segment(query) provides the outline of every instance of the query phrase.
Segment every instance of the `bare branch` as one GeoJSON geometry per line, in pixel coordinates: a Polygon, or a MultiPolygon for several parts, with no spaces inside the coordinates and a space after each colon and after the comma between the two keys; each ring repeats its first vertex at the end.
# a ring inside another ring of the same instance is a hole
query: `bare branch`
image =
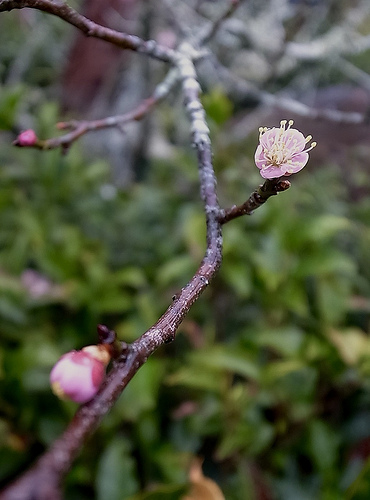
{"type": "Polygon", "coordinates": [[[286,47],[286,54],[297,59],[307,61],[314,61],[326,59],[335,55],[348,55],[360,53],[370,48],[370,36],[360,36],[356,33],[352,33],[348,34],[343,32],[342,28],[338,27],[323,37],[306,43],[289,42],[286,47]]]}
{"type": "Polygon", "coordinates": [[[290,188],[291,184],[288,180],[276,178],[278,179],[267,180],[253,192],[246,202],[241,205],[235,205],[229,209],[225,209],[220,212],[219,219],[220,223],[224,224],[234,219],[244,215],[251,215],[257,208],[261,206],[271,197],[290,188]]]}
{"type": "Polygon", "coordinates": [[[205,44],[211,40],[215,35],[219,29],[223,22],[231,16],[232,16],[235,11],[239,6],[241,2],[240,0],[231,0],[229,5],[226,9],[216,20],[212,22],[203,30],[199,34],[197,38],[197,43],[201,46],[205,44]]]}
{"type": "Polygon", "coordinates": [[[368,117],[367,113],[351,112],[342,111],[328,108],[314,108],[303,103],[297,100],[286,96],[282,93],[274,94],[261,90],[253,84],[248,82],[234,74],[217,60],[212,56],[212,61],[217,69],[217,73],[227,89],[237,95],[239,99],[248,98],[260,104],[272,106],[279,109],[286,110],[301,116],[312,119],[323,120],[339,123],[361,124],[367,121],[368,117]]]}
{"type": "Polygon", "coordinates": [[[340,123],[360,124],[365,122],[368,118],[366,114],[355,112],[348,112],[327,108],[313,108],[294,99],[285,97],[281,95],[275,95],[261,91],[260,96],[261,102],[265,104],[271,105],[283,110],[287,110],[291,112],[304,117],[313,119],[324,120],[340,123]]]}
{"type": "MultiPolygon", "coordinates": [[[[89,36],[94,36],[124,48],[137,51],[173,64],[174,68],[156,90],[152,97],[144,101],[132,111],[123,115],[90,122],[71,122],[61,127],[74,129],[60,138],[45,140],[42,149],[60,146],[67,146],[88,131],[118,125],[140,119],[149,112],[158,101],[167,95],[177,81],[181,81],[185,107],[189,117],[192,141],[197,157],[200,182],[200,190],[206,217],[206,252],[195,274],[185,286],[174,296],[173,301],[158,321],[136,341],[129,345],[122,343],[120,356],[113,361],[113,365],[96,397],[78,410],[66,430],[40,458],[32,468],[0,494],[0,500],[61,500],[60,484],[83,445],[112,407],[126,386],[152,353],[160,346],[174,340],[176,331],[193,304],[207,287],[220,266],[222,258],[222,224],[242,215],[250,213],[264,203],[268,198],[289,187],[291,183],[280,179],[269,181],[255,191],[243,205],[222,211],[217,200],[216,179],[212,163],[211,140],[204,109],[199,97],[201,91],[193,61],[198,52],[187,42],[181,45],[176,52],[159,46],[153,42],[146,42],[139,38],[102,27],[83,17],[63,2],[46,0],[0,0],[0,11],[29,7],[41,10],[57,16],[72,24],[89,36]]],[[[201,40],[206,41],[213,35],[223,19],[233,11],[237,2],[233,2],[229,9],[201,40]]]]}
{"type": "Polygon", "coordinates": [[[56,16],[79,29],[87,36],[100,39],[122,48],[142,53],[159,60],[166,62],[172,62],[175,54],[173,50],[158,44],[153,40],[146,41],[135,35],[126,34],[103,26],[96,23],[80,14],[63,1],[57,0],[0,0],[0,12],[9,11],[14,9],[31,8],[39,10],[56,16]]]}
{"type": "Polygon", "coordinates": [[[364,71],[360,69],[352,63],[343,58],[339,58],[339,64],[338,68],[349,78],[365,89],[370,93],[370,75],[364,71]]]}
{"type": "Polygon", "coordinates": [[[12,144],[18,147],[23,147],[34,148],[42,150],[49,150],[61,147],[65,151],[79,138],[89,132],[114,127],[121,127],[126,124],[133,121],[138,121],[144,118],[153,108],[157,104],[166,97],[179,81],[179,74],[177,69],[173,68],[168,72],[165,78],[156,88],[152,96],[142,101],[137,107],[130,111],[121,115],[110,116],[105,118],[91,121],[83,120],[74,120],[66,122],[59,122],[56,127],[62,130],[71,130],[71,132],[58,137],[51,138],[44,140],[39,139],[32,145],[23,145],[16,139],[12,144]]]}
{"type": "Polygon", "coordinates": [[[216,181],[212,164],[211,143],[204,110],[199,99],[200,86],[196,79],[195,69],[191,59],[184,55],[177,58],[176,65],[182,82],[185,104],[191,122],[192,140],[197,153],[202,198],[206,215],[207,237],[207,251],[195,275],[179,293],[157,323],[126,349],[114,364],[97,396],[91,401],[79,409],[65,432],[26,474],[2,493],[1,500],[30,500],[35,498],[39,500],[60,499],[59,491],[60,483],[84,443],[96,428],[105,414],[109,411],[130,380],[147,359],[159,346],[174,340],[176,331],[192,305],[206,288],[220,266],[222,254],[222,244],[221,225],[218,219],[220,210],[217,199],[216,188],[216,181]]]}

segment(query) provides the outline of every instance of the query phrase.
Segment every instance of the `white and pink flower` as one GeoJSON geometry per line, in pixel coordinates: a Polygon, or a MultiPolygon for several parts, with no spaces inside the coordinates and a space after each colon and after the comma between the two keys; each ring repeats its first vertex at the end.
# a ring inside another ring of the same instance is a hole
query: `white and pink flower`
{"type": "Polygon", "coordinates": [[[110,354],[107,345],[93,345],[86,347],[79,351],[71,351],[63,355],[54,366],[50,374],[50,381],[53,392],[61,399],[69,399],[78,403],[84,403],[92,399],[96,394],[105,376],[105,369],[110,360],[110,354]]]}
{"type": "Polygon", "coordinates": [[[260,128],[259,144],[255,154],[255,162],[260,171],[261,176],[266,179],[278,178],[282,176],[288,176],[299,171],[304,168],[309,158],[308,152],[316,146],[316,142],[312,142],[310,146],[306,149],[306,145],[312,140],[312,136],[305,137],[300,131],[292,128],[293,120],[289,121],[286,128],[287,121],[283,119],[280,123],[280,128],[275,127],[270,129],[263,127],[260,128]]]}

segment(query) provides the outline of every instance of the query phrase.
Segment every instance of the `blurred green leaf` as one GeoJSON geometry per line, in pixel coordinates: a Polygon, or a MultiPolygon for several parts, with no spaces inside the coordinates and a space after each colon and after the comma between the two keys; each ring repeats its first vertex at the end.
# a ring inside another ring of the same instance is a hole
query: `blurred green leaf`
{"type": "Polygon", "coordinates": [[[128,441],[124,438],[120,436],[116,436],[112,442],[107,447],[103,453],[99,462],[95,482],[96,480],[97,500],[121,500],[128,499],[139,490],[139,484],[135,464],[130,452],[130,446],[128,441]]]}
{"type": "Polygon", "coordinates": [[[339,457],[338,456],[340,442],[338,436],[333,429],[331,429],[329,425],[322,421],[318,420],[314,420],[309,423],[308,432],[308,440],[307,445],[315,463],[315,464],[325,477],[329,474],[335,474],[335,468],[339,457]]]}
{"type": "Polygon", "coordinates": [[[224,371],[224,370],[249,378],[258,379],[260,373],[258,365],[248,357],[247,353],[242,353],[238,349],[225,346],[221,346],[219,347],[209,348],[203,351],[195,351],[191,356],[191,361],[196,365],[206,367],[218,371],[224,371]]]}
{"type": "Polygon", "coordinates": [[[267,330],[256,332],[256,343],[259,345],[268,347],[284,355],[289,356],[297,355],[302,347],[304,338],[304,332],[292,326],[293,327],[270,329],[272,330],[267,330]]]}
{"type": "Polygon", "coordinates": [[[186,275],[190,277],[194,271],[194,263],[192,258],[188,255],[183,255],[176,258],[171,259],[160,268],[158,274],[158,281],[160,286],[167,286],[177,284],[181,284],[183,279],[186,275]]]}
{"type": "Polygon", "coordinates": [[[222,124],[229,119],[233,111],[233,105],[221,88],[214,88],[211,92],[203,96],[202,100],[208,116],[218,125],[222,124]]]}
{"type": "Polygon", "coordinates": [[[6,88],[3,87],[0,93],[0,130],[6,130],[13,129],[16,116],[17,109],[20,104],[22,95],[25,91],[25,88],[21,85],[16,85],[14,86],[10,86],[6,88]]]}
{"type": "Polygon", "coordinates": [[[140,417],[142,413],[149,411],[154,410],[157,404],[157,398],[159,389],[165,369],[165,365],[158,359],[150,358],[134,377],[123,393],[117,405],[116,410],[119,414],[121,418],[132,421],[136,421],[140,417]]]}
{"type": "Polygon", "coordinates": [[[169,485],[153,485],[150,492],[145,492],[134,496],[129,498],[129,500],[179,500],[183,494],[185,494],[187,487],[181,485],[171,484],[169,485]]]}
{"type": "Polygon", "coordinates": [[[344,497],[345,500],[362,500],[368,498],[370,494],[370,477],[369,473],[370,469],[370,459],[368,459],[363,463],[357,464],[360,468],[359,472],[356,478],[346,491],[344,497]]]}
{"type": "Polygon", "coordinates": [[[193,366],[188,368],[184,367],[178,370],[166,378],[166,382],[170,385],[179,385],[194,389],[219,392],[225,384],[225,378],[223,374],[217,371],[210,370],[206,368],[198,367],[195,369],[193,366]]]}

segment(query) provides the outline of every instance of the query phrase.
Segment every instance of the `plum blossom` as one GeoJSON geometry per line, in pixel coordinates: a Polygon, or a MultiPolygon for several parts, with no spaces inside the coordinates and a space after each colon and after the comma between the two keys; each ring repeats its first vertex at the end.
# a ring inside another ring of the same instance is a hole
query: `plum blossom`
{"type": "Polygon", "coordinates": [[[61,399],[69,399],[78,403],[84,403],[92,399],[97,393],[105,375],[105,369],[110,360],[109,346],[101,344],[88,346],[79,351],[73,350],[63,355],[54,366],[50,374],[50,381],[53,392],[61,399]]]}
{"type": "Polygon", "coordinates": [[[21,146],[21,147],[34,146],[36,143],[38,139],[36,134],[33,129],[27,129],[19,134],[15,141],[14,140],[14,145],[21,146]]]}
{"type": "Polygon", "coordinates": [[[259,144],[256,150],[255,157],[255,162],[260,171],[261,176],[266,179],[278,178],[282,176],[288,176],[299,171],[304,168],[309,158],[308,152],[316,146],[316,142],[312,142],[310,146],[306,149],[306,145],[312,140],[312,136],[305,137],[301,132],[296,129],[291,128],[294,122],[290,120],[286,128],[287,120],[281,120],[279,129],[275,127],[270,129],[263,127],[260,128],[259,144]]]}

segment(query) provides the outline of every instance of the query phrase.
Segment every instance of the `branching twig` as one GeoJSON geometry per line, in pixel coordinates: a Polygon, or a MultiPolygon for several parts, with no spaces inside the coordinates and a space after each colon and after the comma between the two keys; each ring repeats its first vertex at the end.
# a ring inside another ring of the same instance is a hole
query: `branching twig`
{"type": "Polygon", "coordinates": [[[251,215],[256,209],[262,205],[272,196],[276,195],[280,192],[286,191],[291,185],[290,181],[283,179],[274,179],[270,180],[266,180],[264,184],[260,186],[254,191],[245,203],[237,206],[235,205],[228,209],[221,210],[219,216],[219,220],[222,225],[234,219],[244,215],[251,215]]]}
{"type": "Polygon", "coordinates": [[[212,62],[217,69],[218,76],[229,90],[232,89],[239,99],[249,99],[261,104],[267,105],[299,115],[307,118],[339,123],[360,124],[365,123],[368,119],[368,115],[364,109],[365,113],[343,111],[327,108],[314,108],[303,103],[295,99],[279,94],[274,94],[261,90],[251,83],[244,80],[233,73],[223,65],[214,57],[212,57],[212,62]]]}
{"type": "Polygon", "coordinates": [[[349,78],[365,89],[368,92],[370,92],[370,75],[366,72],[359,68],[349,61],[343,58],[339,58],[339,63],[338,68],[349,78]]]}
{"type": "Polygon", "coordinates": [[[97,427],[103,417],[111,408],[129,382],[151,354],[160,346],[173,340],[177,329],[193,304],[205,289],[216,273],[221,263],[222,253],[222,242],[221,225],[236,217],[251,212],[260,206],[271,196],[289,187],[289,181],[268,181],[255,192],[244,205],[226,210],[221,210],[217,201],[216,180],[212,164],[211,144],[203,107],[199,99],[200,88],[192,61],[185,56],[179,57],[176,63],[181,79],[186,108],[190,117],[193,145],[197,153],[201,192],[206,216],[207,238],[207,247],[205,255],[197,271],[188,283],[174,298],[172,303],[158,321],[137,340],[130,345],[124,345],[120,358],[115,361],[102,387],[94,399],[80,408],[64,433],[38,461],[33,467],[0,495],[1,500],[30,500],[36,498],[40,500],[60,500],[60,484],[85,441],[97,427]]]}
{"type": "MultiPolygon", "coordinates": [[[[174,340],[176,331],[192,305],[206,288],[220,266],[222,257],[222,224],[242,215],[250,213],[261,205],[271,196],[288,188],[291,183],[283,180],[268,181],[254,192],[244,205],[221,211],[217,198],[216,181],[212,163],[211,143],[204,110],[199,98],[200,88],[191,54],[187,45],[180,46],[178,51],[163,50],[159,46],[130,35],[119,33],[91,22],[60,1],[40,0],[0,0],[0,11],[16,8],[31,7],[56,15],[76,26],[90,36],[95,36],[125,48],[136,50],[172,63],[176,67],[165,82],[181,80],[185,106],[190,119],[192,142],[197,155],[201,195],[206,216],[207,246],[204,257],[193,277],[174,297],[172,303],[158,321],[138,339],[130,345],[122,344],[122,351],[119,357],[113,361],[113,365],[98,393],[93,400],[80,407],[65,431],[39,459],[34,466],[0,495],[0,500],[61,500],[61,482],[84,443],[97,427],[104,416],[112,407],[126,386],[152,353],[160,346],[174,340]]],[[[53,145],[68,145],[88,130],[95,130],[108,126],[116,126],[131,120],[138,120],[147,113],[158,100],[168,93],[170,86],[163,83],[157,89],[155,94],[130,113],[93,122],[73,122],[67,125],[75,129],[61,138],[47,141],[49,147],[56,141],[53,145]]],[[[212,35],[215,28],[208,35],[212,35]]]]}
{"type": "Polygon", "coordinates": [[[57,127],[62,130],[70,130],[72,131],[64,135],[43,140],[39,139],[32,145],[23,145],[16,140],[12,143],[16,146],[34,148],[42,150],[49,150],[61,147],[64,151],[70,147],[72,143],[88,132],[114,127],[122,127],[123,125],[133,121],[138,121],[144,118],[152,109],[157,104],[166,97],[179,81],[179,74],[177,68],[172,68],[168,73],[165,78],[156,88],[152,96],[142,101],[137,107],[130,111],[121,115],[110,116],[105,118],[91,121],[83,120],[75,120],[57,123],[57,127]]]}
{"type": "Polygon", "coordinates": [[[157,323],[124,351],[120,359],[116,361],[108,375],[102,388],[93,400],[80,408],[64,433],[27,473],[2,493],[1,500],[30,500],[35,498],[39,500],[60,499],[60,483],[88,436],[95,430],[102,418],[110,409],[130,380],[151,354],[160,346],[173,340],[177,329],[194,302],[206,288],[220,266],[222,253],[221,225],[219,221],[219,208],[216,191],[216,181],[212,164],[211,144],[203,107],[199,99],[200,86],[196,79],[195,69],[191,60],[185,56],[178,56],[176,63],[182,82],[185,105],[191,121],[192,141],[197,153],[202,198],[206,215],[207,237],[207,249],[203,260],[194,276],[184,288],[175,297],[172,303],[157,323]]]}
{"type": "Polygon", "coordinates": [[[224,21],[233,15],[233,14],[240,4],[242,0],[231,0],[230,4],[222,14],[214,21],[207,26],[199,34],[197,38],[198,44],[201,46],[209,42],[214,36],[217,32],[224,21]]]}
{"type": "Polygon", "coordinates": [[[31,8],[39,10],[56,16],[81,30],[86,36],[93,37],[106,41],[121,48],[139,52],[147,55],[153,58],[166,62],[172,62],[175,54],[173,50],[158,44],[153,40],[146,41],[135,35],[131,35],[108,28],[98,24],[80,14],[63,1],[59,0],[0,0],[0,12],[9,11],[14,9],[31,8]]]}
{"type": "MultiPolygon", "coordinates": [[[[80,29],[87,35],[97,37],[126,49],[142,52],[155,58],[174,63],[178,57],[178,53],[167,48],[159,46],[153,41],[145,41],[136,36],[118,32],[97,24],[83,16],[63,2],[55,2],[48,0],[0,0],[0,11],[24,8],[28,7],[40,10],[57,16],[80,29]]],[[[44,150],[49,150],[61,147],[66,152],[72,143],[88,132],[113,127],[121,126],[129,122],[141,120],[152,108],[156,104],[168,95],[178,81],[179,76],[176,70],[172,69],[164,80],[157,87],[152,97],[145,100],[133,110],[124,114],[111,116],[96,120],[74,120],[57,124],[58,129],[72,131],[61,136],[43,140],[39,139],[32,144],[25,145],[16,140],[13,144],[19,147],[29,147],[44,150]]],[[[223,14],[205,29],[200,31],[193,41],[197,46],[201,46],[212,38],[224,20],[231,16],[239,4],[239,0],[231,0],[230,5],[223,14]]],[[[197,59],[197,52],[186,41],[180,47],[189,49],[193,58],[197,59]]]]}
{"type": "Polygon", "coordinates": [[[366,122],[369,119],[366,113],[339,111],[341,110],[326,108],[314,108],[307,105],[294,99],[285,97],[281,95],[275,95],[262,91],[260,93],[260,98],[262,103],[284,110],[287,110],[300,116],[313,119],[330,121],[338,123],[359,124],[366,122]]]}
{"type": "Polygon", "coordinates": [[[337,27],[321,38],[305,43],[289,42],[286,47],[286,54],[301,61],[314,61],[323,60],[338,55],[352,55],[360,53],[370,48],[370,36],[360,36],[356,33],[345,33],[341,27],[337,27]]]}

